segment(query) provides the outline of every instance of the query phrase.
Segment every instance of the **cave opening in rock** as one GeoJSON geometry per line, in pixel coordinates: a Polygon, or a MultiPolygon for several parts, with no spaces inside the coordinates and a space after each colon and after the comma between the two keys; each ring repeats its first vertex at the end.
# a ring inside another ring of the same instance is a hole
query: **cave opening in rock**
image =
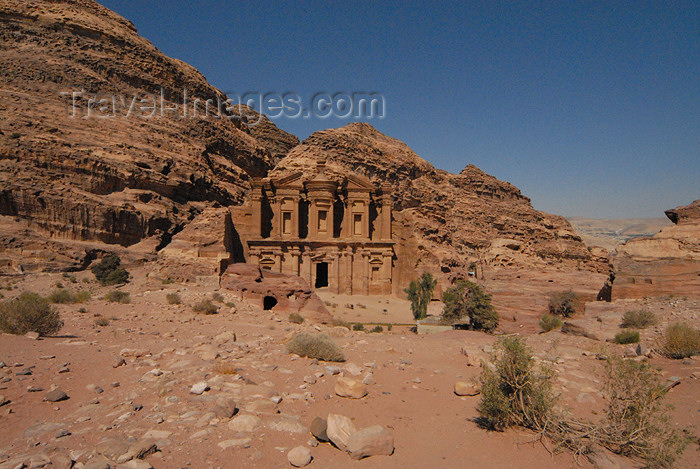
{"type": "Polygon", "coordinates": [[[278,300],[273,296],[267,296],[263,297],[263,309],[266,310],[270,310],[275,306],[278,304],[278,300]]]}

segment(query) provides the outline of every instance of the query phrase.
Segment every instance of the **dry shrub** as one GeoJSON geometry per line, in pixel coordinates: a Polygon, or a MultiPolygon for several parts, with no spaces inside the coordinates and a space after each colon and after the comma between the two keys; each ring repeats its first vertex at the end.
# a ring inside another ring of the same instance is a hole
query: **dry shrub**
{"type": "Polygon", "coordinates": [[[520,337],[505,337],[498,341],[493,359],[494,370],[486,366],[481,375],[481,400],[477,408],[484,424],[490,428],[500,431],[511,426],[518,425],[543,432],[553,415],[554,397],[551,386],[551,371],[546,369],[537,369],[531,351],[520,337]]]}
{"type": "Polygon", "coordinates": [[[675,323],[666,327],[661,343],[661,352],[669,358],[680,359],[696,355],[700,353],[700,331],[693,327],[680,323],[675,323]]]}
{"type": "Polygon", "coordinates": [[[339,362],[346,361],[342,350],[330,337],[325,334],[309,334],[303,333],[295,335],[287,345],[287,348],[290,353],[326,361],[339,362]]]}
{"type": "Polygon", "coordinates": [[[234,375],[239,373],[234,365],[233,365],[222,362],[219,362],[214,365],[213,370],[216,373],[222,375],[234,375]]]}
{"type": "Polygon", "coordinates": [[[108,318],[101,316],[99,316],[94,319],[94,324],[99,327],[109,326],[110,322],[108,318]]]}
{"type": "Polygon", "coordinates": [[[289,318],[288,316],[289,321],[296,324],[300,324],[304,323],[305,319],[300,314],[296,313],[290,313],[289,318]]]}
{"type": "Polygon", "coordinates": [[[652,312],[647,310],[632,310],[624,313],[621,327],[626,328],[637,328],[642,329],[657,323],[656,315],[652,312]]]}
{"type": "Polygon", "coordinates": [[[130,295],[128,292],[115,290],[109,292],[105,295],[105,299],[110,302],[114,302],[124,304],[130,304],[130,295]]]}
{"type": "Polygon", "coordinates": [[[218,313],[218,307],[212,303],[212,301],[208,299],[195,303],[192,307],[193,311],[204,314],[209,315],[218,313]]]}
{"type": "Polygon", "coordinates": [[[539,321],[539,325],[543,332],[548,332],[561,327],[563,323],[562,323],[561,319],[555,316],[546,313],[541,316],[539,321]]]}
{"type": "Polygon", "coordinates": [[[50,303],[45,299],[34,293],[24,292],[17,298],[0,303],[0,330],[7,333],[14,334],[24,334],[28,332],[36,332],[43,336],[54,334],[60,330],[63,324],[58,313],[50,303]]]}
{"type": "Polygon", "coordinates": [[[225,299],[223,295],[217,292],[212,294],[212,300],[216,302],[223,303],[225,299]]]}
{"type": "Polygon", "coordinates": [[[181,298],[179,294],[174,292],[166,294],[166,299],[168,304],[173,305],[177,305],[181,304],[181,298]]]}
{"type": "Polygon", "coordinates": [[[626,330],[620,332],[616,334],[613,340],[616,344],[625,344],[638,343],[640,340],[640,334],[636,331],[626,330]]]}
{"type": "Polygon", "coordinates": [[[69,290],[61,288],[53,291],[47,299],[52,303],[60,304],[64,304],[83,303],[90,299],[90,293],[86,291],[82,291],[75,293],[71,293],[69,290]]]}
{"type": "Polygon", "coordinates": [[[381,333],[383,332],[383,328],[381,325],[377,325],[368,332],[373,333],[381,333]]]}
{"type": "Polygon", "coordinates": [[[569,317],[576,313],[579,296],[571,290],[555,292],[550,295],[548,307],[550,314],[566,317],[569,317]]]}

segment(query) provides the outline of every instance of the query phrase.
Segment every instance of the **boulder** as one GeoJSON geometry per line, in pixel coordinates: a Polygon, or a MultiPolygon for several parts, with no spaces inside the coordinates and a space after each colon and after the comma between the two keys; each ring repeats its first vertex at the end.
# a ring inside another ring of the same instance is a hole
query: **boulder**
{"type": "Polygon", "coordinates": [[[236,417],[229,422],[228,427],[231,431],[238,432],[251,432],[255,430],[262,422],[260,418],[254,415],[248,414],[244,414],[236,417]]]}
{"type": "Polygon", "coordinates": [[[327,419],[327,430],[326,430],[328,438],[334,445],[343,451],[347,449],[347,445],[352,434],[356,433],[356,428],[350,418],[336,414],[328,414],[327,419]]]}
{"type": "Polygon", "coordinates": [[[330,441],[327,434],[327,421],[321,417],[315,417],[311,423],[309,430],[316,439],[323,442],[328,442],[330,441]]]}
{"type": "Polygon", "coordinates": [[[57,402],[66,400],[70,397],[62,390],[58,388],[53,390],[46,393],[43,400],[49,402],[57,402]]]}
{"type": "Polygon", "coordinates": [[[457,381],[454,386],[454,393],[458,396],[475,396],[480,394],[480,390],[473,384],[461,381],[457,381]]]}
{"type": "Polygon", "coordinates": [[[392,433],[381,425],[376,425],[364,428],[352,434],[349,439],[347,446],[347,450],[352,458],[357,460],[376,455],[391,455],[394,451],[394,439],[392,433]]]}
{"type": "Polygon", "coordinates": [[[311,462],[312,458],[310,449],[304,446],[297,446],[288,452],[287,457],[290,464],[295,467],[303,467],[307,465],[311,462]]]}
{"type": "Polygon", "coordinates": [[[358,399],[365,397],[368,393],[367,386],[361,382],[347,377],[339,377],[336,382],[335,387],[336,394],[342,397],[358,399]]]}

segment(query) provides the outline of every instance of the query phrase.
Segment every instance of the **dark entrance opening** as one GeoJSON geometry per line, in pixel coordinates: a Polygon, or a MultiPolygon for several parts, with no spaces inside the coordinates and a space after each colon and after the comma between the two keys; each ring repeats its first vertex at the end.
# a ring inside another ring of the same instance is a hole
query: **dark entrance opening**
{"type": "Polygon", "coordinates": [[[263,309],[266,310],[270,310],[275,306],[279,303],[278,302],[277,299],[273,296],[265,296],[263,299],[263,309]]]}
{"type": "Polygon", "coordinates": [[[328,286],[328,263],[324,262],[316,263],[316,277],[315,288],[320,288],[328,286]]]}

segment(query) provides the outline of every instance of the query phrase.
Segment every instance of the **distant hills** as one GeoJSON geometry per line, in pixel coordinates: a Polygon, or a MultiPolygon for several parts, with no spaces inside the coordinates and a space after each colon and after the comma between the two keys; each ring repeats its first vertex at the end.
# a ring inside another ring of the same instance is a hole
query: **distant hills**
{"type": "Polygon", "coordinates": [[[667,217],[650,218],[608,219],[599,219],[579,217],[567,217],[567,219],[579,235],[588,246],[599,246],[611,251],[615,249],[618,245],[630,239],[640,237],[654,235],[664,227],[672,225],[671,221],[667,217]]]}

